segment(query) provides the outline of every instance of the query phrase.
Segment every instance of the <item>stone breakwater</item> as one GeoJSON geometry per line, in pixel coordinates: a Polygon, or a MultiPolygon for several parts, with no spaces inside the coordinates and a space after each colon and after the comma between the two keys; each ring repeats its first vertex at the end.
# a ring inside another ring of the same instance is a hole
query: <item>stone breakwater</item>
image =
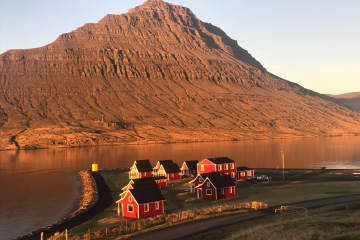
{"type": "Polygon", "coordinates": [[[82,188],[80,197],[78,202],[78,206],[69,214],[63,219],[52,225],[45,227],[39,229],[23,236],[16,238],[18,240],[39,239],[42,232],[45,238],[50,236],[57,232],[60,232],[77,225],[82,222],[86,221],[92,215],[91,211],[96,208],[96,206],[99,200],[99,190],[97,182],[95,178],[96,176],[98,179],[98,176],[90,171],[79,171],[78,175],[82,188]]]}
{"type": "Polygon", "coordinates": [[[78,209],[71,213],[70,216],[75,216],[82,213],[83,212],[94,206],[97,202],[99,198],[98,190],[97,185],[95,181],[91,172],[89,171],[81,171],[78,173],[82,187],[82,191],[79,204],[78,209]]]}

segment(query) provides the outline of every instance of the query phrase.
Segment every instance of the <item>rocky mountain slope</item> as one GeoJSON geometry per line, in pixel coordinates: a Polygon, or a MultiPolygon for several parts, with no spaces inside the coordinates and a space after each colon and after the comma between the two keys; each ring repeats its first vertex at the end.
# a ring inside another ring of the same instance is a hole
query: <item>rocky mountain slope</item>
{"type": "Polygon", "coordinates": [[[349,93],[337,95],[327,95],[329,96],[333,98],[334,98],[334,102],[347,107],[351,109],[356,111],[360,111],[360,92],[351,92],[353,93],[349,93]]]}
{"type": "Polygon", "coordinates": [[[40,48],[24,50],[11,50],[0,55],[0,112],[1,148],[32,148],[54,146],[72,146],[102,144],[229,140],[252,138],[352,134],[360,132],[360,115],[330,101],[321,95],[268,73],[262,65],[219,28],[201,21],[187,8],[166,3],[160,0],[150,0],[122,15],[107,15],[96,24],[86,24],[72,32],[60,35],[53,43],[40,48]]]}

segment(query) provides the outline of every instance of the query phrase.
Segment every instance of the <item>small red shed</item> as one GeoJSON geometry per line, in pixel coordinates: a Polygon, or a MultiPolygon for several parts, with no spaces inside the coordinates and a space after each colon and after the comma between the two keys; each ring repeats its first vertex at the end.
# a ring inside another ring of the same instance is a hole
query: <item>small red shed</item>
{"type": "Polygon", "coordinates": [[[247,167],[238,167],[237,170],[237,181],[244,181],[249,177],[254,177],[255,173],[254,175],[254,169],[251,169],[247,167]]]}
{"type": "Polygon", "coordinates": [[[136,160],[130,168],[129,175],[129,179],[150,178],[151,177],[153,177],[153,169],[151,164],[149,160],[136,160]]]}
{"type": "Polygon", "coordinates": [[[232,178],[228,175],[223,174],[221,173],[215,172],[210,174],[209,174],[203,182],[199,185],[195,187],[198,199],[219,200],[217,199],[229,198],[235,196],[235,184],[232,178]]]}
{"type": "Polygon", "coordinates": [[[121,205],[121,210],[123,217],[130,218],[144,218],[164,214],[164,198],[160,190],[156,187],[157,188],[143,188],[145,189],[137,188],[128,190],[122,194],[121,199],[117,201],[118,207],[119,209],[121,205]]]}
{"type": "Polygon", "coordinates": [[[236,166],[235,162],[231,159],[227,157],[218,157],[216,158],[208,158],[201,161],[197,164],[197,170],[198,174],[215,172],[219,172],[230,176],[234,181],[236,178],[236,166]]]}

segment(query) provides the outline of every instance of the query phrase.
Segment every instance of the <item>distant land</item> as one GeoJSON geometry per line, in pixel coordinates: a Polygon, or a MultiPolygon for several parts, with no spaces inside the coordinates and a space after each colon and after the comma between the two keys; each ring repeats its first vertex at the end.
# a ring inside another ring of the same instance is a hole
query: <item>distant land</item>
{"type": "Polygon", "coordinates": [[[348,107],[356,111],[360,111],[360,92],[351,92],[353,93],[348,93],[336,95],[327,94],[329,96],[335,99],[335,102],[348,107]]]}
{"type": "Polygon", "coordinates": [[[307,89],[269,73],[261,64],[218,27],[201,21],[188,8],[167,3],[160,0],[148,0],[143,5],[136,7],[121,15],[108,15],[96,23],[89,23],[69,33],[62,34],[53,42],[43,47],[24,50],[10,50],[0,55],[0,149],[25,149],[113,144],[134,144],[255,139],[312,136],[352,135],[360,133],[360,113],[336,103],[332,98],[307,89]]]}

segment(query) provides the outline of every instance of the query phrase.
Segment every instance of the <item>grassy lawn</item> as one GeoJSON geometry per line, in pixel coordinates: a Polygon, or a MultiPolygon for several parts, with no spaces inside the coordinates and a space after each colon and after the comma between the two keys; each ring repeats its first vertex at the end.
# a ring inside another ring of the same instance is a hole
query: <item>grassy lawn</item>
{"type": "MultiPolygon", "coordinates": [[[[184,189],[188,187],[187,182],[191,179],[186,179],[175,182],[169,183],[167,189],[163,190],[163,194],[166,200],[165,205],[165,210],[166,214],[175,214],[181,211],[196,209],[207,208],[221,204],[230,204],[238,202],[262,201],[267,203],[271,206],[287,203],[297,202],[307,200],[346,195],[355,194],[360,194],[360,183],[354,176],[347,174],[343,175],[329,171],[325,171],[315,170],[311,171],[307,170],[297,170],[287,171],[287,181],[281,181],[281,170],[259,170],[258,172],[264,173],[273,177],[273,181],[267,184],[263,183],[258,184],[242,183],[238,184],[235,198],[216,201],[197,200],[195,194],[187,192],[184,189]],[[333,176],[337,177],[335,180],[333,176]]],[[[128,183],[128,176],[127,172],[121,170],[101,171],[101,173],[112,192],[114,201],[113,205],[92,219],[70,230],[70,235],[81,235],[85,233],[90,229],[93,231],[104,231],[105,228],[111,229],[124,223],[125,219],[117,216],[116,206],[115,201],[119,199],[119,195],[122,187],[128,183]]]]}
{"type": "Polygon", "coordinates": [[[269,216],[261,219],[232,225],[212,231],[196,235],[185,239],[186,240],[210,240],[214,239],[233,240],[282,240],[333,240],[351,240],[360,239],[360,203],[353,203],[351,204],[343,204],[335,206],[319,208],[305,212],[302,212],[269,216]]]}

